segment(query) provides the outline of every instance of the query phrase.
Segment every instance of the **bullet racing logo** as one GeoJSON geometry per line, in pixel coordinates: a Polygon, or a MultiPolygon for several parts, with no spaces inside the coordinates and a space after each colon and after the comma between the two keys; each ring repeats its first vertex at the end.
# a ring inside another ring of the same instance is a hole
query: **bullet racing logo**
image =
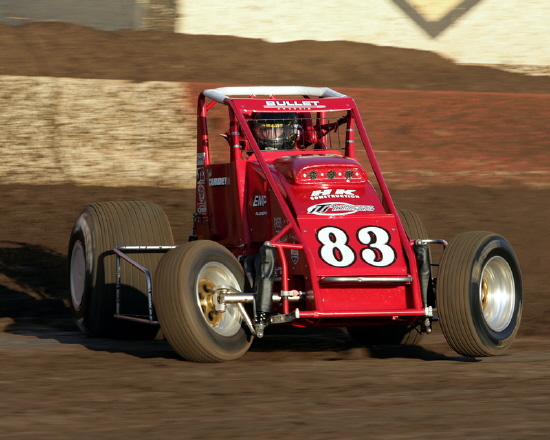
{"type": "Polygon", "coordinates": [[[318,204],[309,207],[307,211],[308,214],[331,216],[338,215],[345,215],[352,214],[358,212],[370,212],[375,210],[374,206],[370,205],[356,205],[343,203],[331,202],[326,203],[318,204]]]}
{"type": "Polygon", "coordinates": [[[320,101],[292,100],[273,101],[267,100],[265,103],[264,108],[269,109],[314,109],[325,108],[325,105],[320,104],[320,101]]]}

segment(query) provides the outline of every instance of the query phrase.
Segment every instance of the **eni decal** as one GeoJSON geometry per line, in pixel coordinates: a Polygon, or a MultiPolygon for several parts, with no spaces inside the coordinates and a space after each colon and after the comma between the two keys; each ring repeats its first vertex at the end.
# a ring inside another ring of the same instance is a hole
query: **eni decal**
{"type": "Polygon", "coordinates": [[[256,207],[262,207],[266,206],[267,202],[267,198],[266,195],[255,195],[253,202],[253,206],[256,207]]]}

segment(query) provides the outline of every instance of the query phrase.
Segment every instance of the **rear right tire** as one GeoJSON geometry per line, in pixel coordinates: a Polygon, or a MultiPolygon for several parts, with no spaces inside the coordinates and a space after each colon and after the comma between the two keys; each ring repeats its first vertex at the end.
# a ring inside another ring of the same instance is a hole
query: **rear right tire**
{"type": "MultiPolygon", "coordinates": [[[[424,335],[421,331],[419,322],[412,325],[402,326],[372,326],[348,327],[347,331],[356,341],[366,345],[401,345],[410,346],[419,345],[422,340],[424,335]]],[[[404,228],[410,240],[428,238],[427,232],[420,217],[414,212],[403,209],[398,209],[399,216],[403,224],[404,228]]]]}

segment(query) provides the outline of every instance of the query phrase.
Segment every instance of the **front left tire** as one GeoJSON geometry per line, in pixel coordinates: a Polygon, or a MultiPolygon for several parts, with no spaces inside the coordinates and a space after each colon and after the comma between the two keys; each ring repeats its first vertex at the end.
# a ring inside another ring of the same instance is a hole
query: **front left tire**
{"type": "Polygon", "coordinates": [[[188,243],[168,252],[161,260],[153,283],[154,289],[154,302],[161,328],[166,338],[174,350],[186,360],[196,362],[221,362],[237,359],[247,352],[252,342],[253,337],[243,324],[237,305],[228,305],[225,312],[216,312],[214,304],[214,287],[219,286],[229,286],[242,293],[245,281],[243,268],[234,256],[223,246],[215,242],[207,240],[200,240],[188,243]]]}

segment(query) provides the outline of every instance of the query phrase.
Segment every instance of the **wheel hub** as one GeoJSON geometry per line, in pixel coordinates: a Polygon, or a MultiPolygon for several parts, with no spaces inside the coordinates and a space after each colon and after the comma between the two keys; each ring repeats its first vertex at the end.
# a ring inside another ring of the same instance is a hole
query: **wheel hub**
{"type": "Polygon", "coordinates": [[[488,261],[483,269],[480,287],[480,302],[484,318],[488,326],[494,331],[499,332],[507,328],[512,319],[515,305],[515,292],[514,277],[511,268],[504,258],[498,256],[492,258],[488,261]]]}
{"type": "Polygon", "coordinates": [[[73,247],[70,264],[70,288],[71,298],[73,305],[76,310],[80,309],[84,295],[85,286],[85,282],[86,260],[83,246],[80,241],[76,241],[73,247]]]}
{"type": "Polygon", "coordinates": [[[223,316],[222,312],[217,312],[215,308],[214,299],[214,290],[213,292],[214,285],[211,281],[203,278],[201,278],[199,282],[198,289],[199,301],[202,312],[205,318],[209,325],[215,327],[219,325],[221,321],[223,316]]]}

